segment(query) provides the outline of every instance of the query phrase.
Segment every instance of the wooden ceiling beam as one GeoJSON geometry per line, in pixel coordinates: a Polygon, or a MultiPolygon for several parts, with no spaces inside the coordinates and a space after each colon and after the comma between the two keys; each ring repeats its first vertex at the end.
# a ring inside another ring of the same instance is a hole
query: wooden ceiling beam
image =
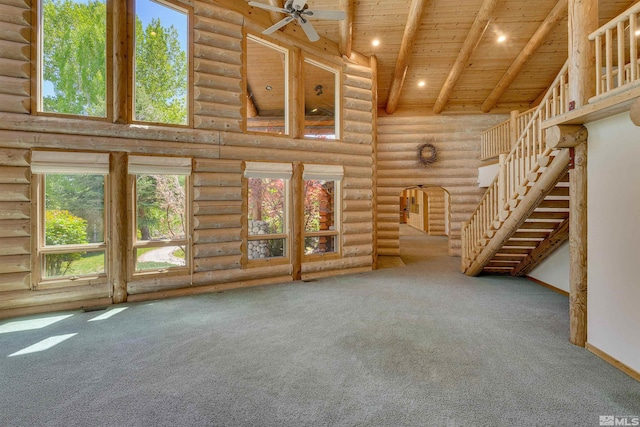
{"type": "Polygon", "coordinates": [[[339,26],[339,50],[340,54],[350,58],[352,52],[353,28],[354,4],[354,0],[340,0],[339,5],[339,10],[343,10],[345,12],[346,16],[344,20],[340,21],[339,26]]]}
{"type": "MultiPolygon", "coordinates": [[[[284,15],[274,11],[271,11],[270,14],[271,20],[274,24],[279,21],[286,17],[284,15]]],[[[284,6],[284,0],[268,0],[267,3],[272,6],[274,7],[283,8],[284,6]]]]}
{"type": "Polygon", "coordinates": [[[481,110],[486,113],[493,109],[500,98],[520,74],[529,60],[542,45],[547,37],[560,21],[567,16],[567,8],[568,0],[559,0],[529,41],[517,57],[481,106],[481,110]]]}
{"type": "Polygon", "coordinates": [[[441,113],[446,105],[469,59],[479,43],[488,25],[497,4],[499,0],[484,0],[484,1],[465,40],[456,60],[448,76],[434,105],[433,110],[435,114],[441,113]]]}
{"type": "Polygon", "coordinates": [[[412,50],[421,21],[424,8],[428,0],[412,0],[409,10],[408,18],[401,45],[387,100],[386,109],[387,114],[392,114],[395,112],[411,58],[412,50]]]}

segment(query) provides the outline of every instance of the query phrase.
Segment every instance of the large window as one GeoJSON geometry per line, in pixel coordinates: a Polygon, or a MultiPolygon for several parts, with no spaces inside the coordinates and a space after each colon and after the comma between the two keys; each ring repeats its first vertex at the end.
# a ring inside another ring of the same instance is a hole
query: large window
{"type": "Polygon", "coordinates": [[[186,125],[188,121],[188,69],[187,48],[189,40],[188,33],[188,12],[167,2],[148,0],[136,0],[134,81],[134,120],[139,121],[186,125]]]}
{"type": "Polygon", "coordinates": [[[289,253],[289,184],[292,173],[292,164],[246,162],[245,175],[247,179],[248,193],[248,221],[247,256],[248,260],[255,260],[288,257],[289,253]]]}
{"type": "Polygon", "coordinates": [[[38,181],[39,210],[38,215],[38,244],[39,266],[41,285],[51,280],[76,280],[105,274],[106,256],[106,243],[105,178],[109,169],[108,154],[47,152],[35,151],[32,156],[32,170],[38,181]]]}
{"type": "Polygon", "coordinates": [[[189,113],[189,57],[190,30],[188,10],[164,0],[134,0],[135,15],[128,18],[127,13],[108,9],[116,7],[103,0],[41,0],[39,37],[38,112],[76,115],[112,119],[112,104],[121,105],[125,102],[131,102],[129,116],[117,119],[187,126],[189,113]],[[115,99],[110,95],[123,96],[121,91],[113,90],[115,86],[130,85],[132,97],[128,100],[115,99]],[[130,74],[122,75],[129,65],[113,61],[127,57],[131,60],[130,74]],[[113,57],[107,46],[126,46],[113,57]],[[113,15],[122,22],[107,26],[107,15],[113,15]],[[116,31],[120,23],[124,28],[130,20],[127,34],[116,31]]]}
{"type": "Polygon", "coordinates": [[[246,66],[247,122],[246,127],[247,131],[277,134],[289,134],[289,78],[288,74],[289,62],[288,50],[248,34],[246,42],[246,66]]]}
{"type": "Polygon", "coordinates": [[[340,211],[339,207],[340,195],[340,185],[344,169],[340,166],[316,165],[305,165],[303,174],[304,190],[304,255],[322,255],[330,253],[339,253],[340,241],[340,211]]]}
{"type": "Polygon", "coordinates": [[[107,13],[105,0],[42,0],[41,20],[40,100],[38,109],[45,112],[100,117],[106,117],[107,113],[107,13]]]}
{"type": "Polygon", "coordinates": [[[168,158],[145,156],[129,156],[129,172],[133,177],[134,210],[133,227],[135,231],[133,240],[134,268],[135,272],[164,271],[177,268],[187,267],[189,258],[188,249],[189,224],[188,210],[187,183],[191,170],[191,158],[168,158]]]}
{"type": "Polygon", "coordinates": [[[340,96],[339,87],[340,80],[338,71],[310,59],[304,59],[304,137],[324,139],[339,139],[340,110],[339,105],[340,96]]]}

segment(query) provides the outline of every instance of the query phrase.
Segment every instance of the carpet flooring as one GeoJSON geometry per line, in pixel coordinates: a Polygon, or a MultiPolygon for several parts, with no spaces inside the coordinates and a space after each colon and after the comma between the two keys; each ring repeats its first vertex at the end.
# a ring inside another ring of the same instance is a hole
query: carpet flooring
{"type": "Polygon", "coordinates": [[[107,311],[55,313],[0,321],[0,426],[599,426],[599,415],[640,415],[640,383],[585,350],[568,343],[568,298],[526,280],[501,277],[470,278],[459,273],[459,259],[446,256],[446,238],[430,238],[408,231],[402,237],[401,257],[406,266],[347,276],[110,307],[107,311]],[[50,343],[61,341],[45,350],[31,347],[36,343],[50,343]]]}

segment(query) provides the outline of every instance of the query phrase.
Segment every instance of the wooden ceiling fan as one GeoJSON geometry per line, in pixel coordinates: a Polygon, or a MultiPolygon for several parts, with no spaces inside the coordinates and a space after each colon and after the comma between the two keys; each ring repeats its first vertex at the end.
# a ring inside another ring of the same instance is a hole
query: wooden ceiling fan
{"type": "Polygon", "coordinates": [[[316,30],[309,21],[310,18],[314,19],[329,20],[341,20],[345,19],[346,15],[344,11],[325,10],[312,10],[308,8],[307,0],[287,0],[283,8],[272,6],[250,0],[249,5],[267,10],[290,15],[263,31],[263,34],[271,34],[291,22],[295,21],[300,25],[310,41],[315,42],[320,38],[316,30]]]}

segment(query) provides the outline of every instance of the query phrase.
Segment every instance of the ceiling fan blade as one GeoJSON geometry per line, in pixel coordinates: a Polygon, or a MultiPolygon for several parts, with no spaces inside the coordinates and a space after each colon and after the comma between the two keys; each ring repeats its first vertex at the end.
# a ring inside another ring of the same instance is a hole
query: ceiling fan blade
{"type": "Polygon", "coordinates": [[[266,10],[283,13],[289,13],[286,9],[273,6],[254,1],[250,1],[247,3],[251,6],[257,7],[266,10]]]}
{"type": "Polygon", "coordinates": [[[314,19],[331,20],[344,20],[347,14],[343,11],[331,10],[312,10],[309,9],[303,12],[303,14],[306,17],[314,19]]]}
{"type": "Polygon", "coordinates": [[[320,38],[317,32],[311,23],[307,20],[302,18],[298,18],[298,22],[307,36],[310,41],[314,42],[320,39],[320,38]]]}
{"type": "Polygon", "coordinates": [[[283,27],[294,20],[294,18],[290,16],[288,16],[270,27],[266,29],[261,33],[266,34],[270,34],[274,32],[283,27]]]}
{"type": "Polygon", "coordinates": [[[302,10],[307,2],[307,0],[293,0],[292,6],[294,10],[302,10]]]}

